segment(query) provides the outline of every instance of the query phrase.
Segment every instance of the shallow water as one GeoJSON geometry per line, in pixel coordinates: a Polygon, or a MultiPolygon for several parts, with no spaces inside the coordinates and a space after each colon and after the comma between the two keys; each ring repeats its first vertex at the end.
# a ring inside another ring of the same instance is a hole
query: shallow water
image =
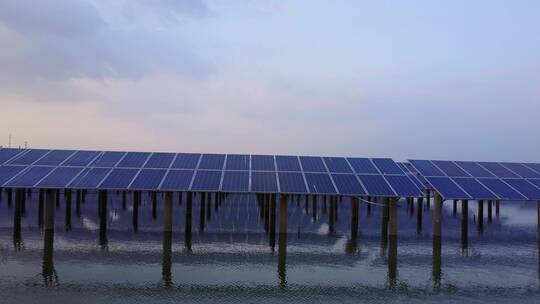
{"type": "Polygon", "coordinates": [[[339,204],[335,232],[329,233],[329,203],[325,210],[322,198],[318,200],[315,219],[311,199],[306,207],[304,199],[291,198],[288,204],[287,235],[275,233],[275,238],[265,230],[265,223],[256,196],[228,195],[216,211],[214,199],[200,214],[200,194],[194,197],[192,209],[192,234],[186,235],[186,197],[180,205],[178,196],[173,197],[173,234],[163,232],[163,198],[159,194],[155,205],[148,193],[143,193],[141,205],[134,216],[132,195],[128,194],[124,205],[120,194],[109,192],[106,210],[98,211],[98,194],[90,192],[78,209],[74,194],[70,207],[62,193],[55,209],[55,233],[44,231],[40,220],[39,194],[34,192],[19,209],[14,195],[10,204],[4,191],[0,204],[0,303],[132,303],[136,302],[169,303],[180,301],[187,303],[235,302],[262,303],[320,303],[404,302],[441,303],[462,301],[500,303],[504,302],[527,303],[540,301],[540,268],[537,238],[536,204],[527,203],[501,202],[499,215],[492,208],[492,222],[488,218],[487,202],[484,207],[483,229],[479,229],[476,202],[469,201],[468,240],[462,241],[460,202],[454,216],[452,202],[445,202],[443,212],[443,235],[441,247],[431,236],[431,213],[424,202],[421,230],[417,226],[416,202],[412,213],[405,200],[399,201],[398,216],[399,234],[397,243],[380,236],[384,229],[381,205],[359,204],[359,232],[355,242],[351,234],[351,202],[345,198],[339,204]]]}

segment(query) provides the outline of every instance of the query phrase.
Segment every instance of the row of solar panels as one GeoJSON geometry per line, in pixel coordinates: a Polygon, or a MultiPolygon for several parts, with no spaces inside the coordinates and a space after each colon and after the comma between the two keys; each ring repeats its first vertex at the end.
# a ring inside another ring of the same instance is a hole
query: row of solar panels
{"type": "Polygon", "coordinates": [[[483,162],[459,161],[410,160],[411,172],[417,172],[419,177],[423,179],[446,199],[527,200],[540,200],[540,164],[483,162]]]}
{"type": "Polygon", "coordinates": [[[34,150],[0,149],[0,186],[10,188],[54,188],[186,191],[208,191],[272,193],[327,194],[371,196],[398,196],[417,197],[423,195],[418,188],[391,159],[383,159],[324,157],[249,155],[191,154],[127,152],[104,152],[53,150],[34,150]]]}

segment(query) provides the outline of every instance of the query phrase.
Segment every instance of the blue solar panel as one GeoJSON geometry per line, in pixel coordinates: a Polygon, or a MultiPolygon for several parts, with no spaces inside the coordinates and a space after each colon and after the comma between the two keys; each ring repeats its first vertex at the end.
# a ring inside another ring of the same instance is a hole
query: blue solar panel
{"type": "Polygon", "coordinates": [[[540,164],[539,164],[525,163],[527,164],[522,164],[524,165],[528,168],[529,168],[533,170],[537,173],[540,173],[540,164]]]}
{"type": "Polygon", "coordinates": [[[67,158],[75,153],[75,151],[71,150],[53,150],[42,158],[35,162],[35,165],[40,165],[57,166],[64,162],[67,158]]]}
{"type": "Polygon", "coordinates": [[[280,187],[280,191],[283,193],[307,193],[303,177],[301,173],[279,172],[278,174],[280,187]]]}
{"type": "Polygon", "coordinates": [[[249,172],[245,171],[225,171],[222,184],[222,191],[231,192],[249,192],[249,172]]]}
{"type": "Polygon", "coordinates": [[[173,163],[171,167],[171,168],[178,169],[196,169],[200,158],[201,158],[201,154],[189,153],[179,153],[173,163]]]}
{"type": "Polygon", "coordinates": [[[226,166],[226,170],[249,170],[250,162],[250,160],[249,155],[243,155],[229,154],[228,156],[227,154],[226,166]]]}
{"type": "Polygon", "coordinates": [[[445,174],[428,160],[409,160],[412,165],[418,170],[418,172],[424,176],[445,176],[445,174]]]}
{"type": "Polygon", "coordinates": [[[167,171],[168,170],[162,169],[142,169],[137,175],[129,187],[129,189],[146,190],[157,190],[161,182],[167,171]]]}
{"type": "Polygon", "coordinates": [[[499,179],[493,178],[479,178],[479,181],[503,200],[524,200],[525,198],[499,179]]]}
{"type": "Polygon", "coordinates": [[[339,193],[343,195],[366,195],[366,193],[357,179],[355,175],[349,174],[332,174],[332,179],[333,179],[339,193]]]}
{"type": "Polygon", "coordinates": [[[78,151],[62,164],[62,166],[86,166],[97,156],[99,152],[97,151],[78,151]]]}
{"type": "Polygon", "coordinates": [[[528,179],[526,180],[533,184],[537,187],[540,188],[540,179],[528,179]]]}
{"type": "Polygon", "coordinates": [[[51,150],[37,149],[33,149],[19,156],[10,161],[9,164],[20,165],[29,165],[33,163],[42,157],[50,151],[51,150]]]}
{"type": "Polygon", "coordinates": [[[433,161],[433,163],[447,175],[451,177],[470,177],[470,175],[453,162],[451,161],[433,161]]]}
{"type": "Polygon", "coordinates": [[[427,179],[433,187],[443,198],[448,199],[471,199],[472,197],[470,196],[457,186],[450,178],[446,177],[427,177],[427,179]]]}
{"type": "Polygon", "coordinates": [[[540,174],[522,164],[516,163],[501,163],[502,165],[511,170],[515,173],[519,175],[524,178],[540,178],[540,174]]]}
{"type": "Polygon", "coordinates": [[[455,163],[458,165],[474,177],[495,177],[495,175],[494,175],[476,163],[475,162],[465,161],[456,161],[455,163]]]}
{"type": "Polygon", "coordinates": [[[499,164],[494,162],[479,162],[478,164],[482,166],[498,177],[505,178],[518,178],[519,176],[515,174],[506,168],[499,164]]]}
{"type": "Polygon", "coordinates": [[[397,196],[385,180],[382,175],[358,175],[358,176],[366,190],[368,195],[373,196],[397,196]]]}
{"type": "Polygon", "coordinates": [[[143,152],[128,152],[126,156],[118,163],[117,167],[124,168],[140,168],[144,165],[150,154],[151,153],[143,152]]]}
{"type": "Polygon", "coordinates": [[[403,197],[418,197],[423,196],[421,192],[418,188],[407,176],[403,175],[386,175],[385,178],[395,191],[398,196],[403,197]]]}
{"type": "Polygon", "coordinates": [[[321,158],[320,157],[308,156],[299,156],[300,159],[302,167],[305,172],[327,172],[327,170],[321,158]]]}
{"type": "Polygon", "coordinates": [[[138,172],[138,169],[113,169],[111,172],[99,186],[100,189],[125,189],[129,186],[131,182],[138,172]]]}
{"type": "Polygon", "coordinates": [[[199,165],[199,169],[209,169],[222,170],[225,159],[225,155],[221,154],[203,154],[199,165]]]}
{"type": "Polygon", "coordinates": [[[376,167],[384,174],[404,174],[404,173],[391,158],[373,158],[372,160],[376,167]]]}
{"type": "Polygon", "coordinates": [[[161,190],[180,191],[189,190],[192,179],[194,172],[193,170],[169,170],[163,181],[160,188],[161,190]]]}
{"type": "Polygon", "coordinates": [[[496,200],[500,198],[491,192],[484,186],[475,179],[473,178],[466,178],[460,177],[458,178],[453,178],[452,180],[470,195],[473,199],[487,199],[485,200],[492,199],[496,200]]]}
{"type": "Polygon", "coordinates": [[[2,148],[4,149],[0,149],[0,164],[2,164],[8,161],[16,156],[21,153],[25,151],[25,150],[20,149],[6,148],[2,148]]]}
{"type": "Polygon", "coordinates": [[[523,179],[504,179],[502,180],[520,193],[527,197],[530,200],[540,200],[540,189],[539,189],[532,184],[523,179]]]}
{"type": "Polygon", "coordinates": [[[301,169],[299,161],[297,156],[276,156],[275,159],[276,159],[277,169],[279,171],[301,171],[301,169]]]}
{"type": "Polygon", "coordinates": [[[72,181],[69,187],[77,189],[93,189],[97,187],[103,180],[111,170],[110,168],[87,168],[72,181]]]}
{"type": "Polygon", "coordinates": [[[412,173],[409,169],[405,164],[400,162],[396,162],[396,163],[400,168],[402,170],[406,173],[412,173]]]}
{"type": "Polygon", "coordinates": [[[196,191],[219,191],[221,179],[222,171],[204,171],[198,170],[196,173],[191,190],[196,191]]]}
{"type": "Polygon", "coordinates": [[[332,183],[332,181],[329,175],[324,173],[306,173],[305,175],[308,188],[310,192],[315,194],[319,193],[326,194],[332,194],[337,193],[335,188],[332,183]]]}
{"type": "Polygon", "coordinates": [[[348,158],[348,160],[351,165],[356,173],[361,174],[379,174],[379,172],[375,166],[373,164],[370,159],[366,158],[348,158]]]}
{"type": "Polygon", "coordinates": [[[91,166],[96,167],[114,167],[126,153],[126,152],[108,151],[104,152],[95,159],[91,166]]]}
{"type": "Polygon", "coordinates": [[[20,187],[31,188],[44,177],[52,171],[55,167],[41,167],[37,166],[35,167],[30,167],[19,175],[5,184],[6,187],[20,187]]]}
{"type": "Polygon", "coordinates": [[[64,188],[84,169],[80,168],[74,167],[58,167],[48,175],[36,185],[36,187],[47,188],[64,188]]]}
{"type": "Polygon", "coordinates": [[[26,168],[25,166],[12,166],[6,165],[4,166],[0,166],[0,186],[1,186],[8,181],[14,177],[26,168]]]}
{"type": "Polygon", "coordinates": [[[353,172],[346,159],[341,157],[324,157],[324,162],[325,162],[328,169],[331,173],[353,173],[353,172]]]}
{"type": "Polygon", "coordinates": [[[251,169],[257,171],[275,171],[274,157],[270,155],[252,155],[251,158],[251,169]]]}
{"type": "Polygon", "coordinates": [[[251,174],[251,191],[255,192],[264,193],[268,193],[277,192],[278,190],[275,172],[261,172],[253,171],[251,174]]]}
{"type": "Polygon", "coordinates": [[[408,174],[407,177],[421,190],[426,190],[427,188],[427,186],[421,182],[415,174],[408,174]]]}
{"type": "Polygon", "coordinates": [[[148,160],[144,166],[146,168],[159,168],[164,169],[169,168],[176,154],[172,153],[153,153],[148,160]]]}

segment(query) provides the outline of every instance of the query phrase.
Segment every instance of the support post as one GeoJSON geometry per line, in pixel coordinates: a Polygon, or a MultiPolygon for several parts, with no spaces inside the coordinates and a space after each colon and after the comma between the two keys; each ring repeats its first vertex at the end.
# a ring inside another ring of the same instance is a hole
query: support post
{"type": "Polygon", "coordinates": [[[132,220],[133,228],[134,232],[137,232],[138,230],[138,211],[141,201],[141,192],[139,191],[134,191],[133,196],[133,201],[132,220]]]}
{"type": "Polygon", "coordinates": [[[417,221],[416,226],[417,234],[420,234],[422,230],[423,211],[423,197],[419,197],[417,200],[417,221]]]}
{"type": "Polygon", "coordinates": [[[490,200],[488,202],[488,212],[487,210],[488,216],[488,223],[492,223],[492,208],[493,202],[494,201],[490,200]]]}
{"type": "Polygon", "coordinates": [[[496,216],[498,219],[500,212],[500,201],[498,200],[496,200],[496,208],[495,206],[496,210],[496,216]]]}
{"type": "Polygon", "coordinates": [[[468,244],[468,200],[462,200],[461,205],[461,244],[462,252],[465,256],[467,254],[468,244]]]}
{"type": "Polygon", "coordinates": [[[272,194],[270,197],[270,234],[269,236],[270,246],[273,253],[275,251],[276,229],[276,194],[272,194]]]}
{"type": "Polygon", "coordinates": [[[389,225],[388,223],[389,229],[389,234],[390,238],[396,238],[397,236],[397,232],[398,228],[397,223],[397,203],[396,199],[392,198],[387,198],[388,203],[389,217],[389,225]]]}
{"type": "Polygon", "coordinates": [[[313,194],[312,201],[312,218],[313,222],[316,222],[317,220],[317,204],[318,196],[314,195],[313,194]]]}
{"type": "Polygon", "coordinates": [[[434,198],[434,204],[433,225],[433,236],[435,237],[439,237],[439,239],[442,235],[442,206],[443,200],[439,193],[435,193],[434,198]]]}
{"type": "Polygon", "coordinates": [[[99,204],[99,216],[100,222],[99,239],[99,243],[103,250],[107,249],[108,242],[107,237],[107,191],[105,190],[101,190],[98,192],[99,204]]]}
{"type": "Polygon", "coordinates": [[[484,218],[483,213],[483,200],[478,200],[478,205],[477,224],[478,232],[481,233],[482,233],[484,229],[483,218],[484,218]]]}
{"type": "Polygon", "coordinates": [[[44,247],[43,258],[42,271],[42,275],[46,286],[51,285],[55,276],[55,273],[53,259],[54,237],[54,228],[55,206],[55,197],[56,191],[49,189],[45,190],[45,218],[44,247]]]}
{"type": "Polygon", "coordinates": [[[70,231],[72,226],[71,222],[71,218],[72,212],[71,213],[72,199],[72,193],[70,189],[66,189],[65,192],[65,200],[66,204],[65,211],[65,215],[64,219],[65,229],[66,231],[70,231]]]}
{"type": "Polygon", "coordinates": [[[205,208],[206,204],[205,199],[205,192],[201,193],[199,213],[199,232],[204,232],[205,226],[205,208]]]}
{"type": "Polygon", "coordinates": [[[192,219],[192,205],[193,193],[191,192],[187,192],[186,195],[186,208],[185,229],[185,233],[184,240],[185,246],[188,252],[191,251],[191,241],[192,219]]]}
{"type": "Polygon", "coordinates": [[[280,205],[279,228],[279,233],[282,234],[286,234],[287,232],[287,213],[288,197],[285,195],[281,195],[280,201],[280,205]]]}

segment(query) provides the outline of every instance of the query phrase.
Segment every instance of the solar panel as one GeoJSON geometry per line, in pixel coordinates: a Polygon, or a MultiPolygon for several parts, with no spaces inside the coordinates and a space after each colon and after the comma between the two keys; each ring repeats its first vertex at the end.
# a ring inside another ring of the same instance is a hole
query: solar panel
{"type": "Polygon", "coordinates": [[[409,169],[405,164],[400,162],[396,162],[396,163],[400,168],[401,169],[407,174],[410,173],[412,173],[409,169]]]}
{"type": "Polygon", "coordinates": [[[228,154],[230,155],[227,155],[226,166],[226,170],[249,170],[250,166],[250,159],[249,155],[228,154]]]}
{"type": "Polygon", "coordinates": [[[501,165],[497,163],[493,162],[479,162],[478,164],[485,168],[498,177],[505,178],[518,178],[519,176],[509,170],[501,165]]]}
{"type": "Polygon", "coordinates": [[[159,168],[164,169],[169,168],[176,154],[172,153],[153,153],[148,160],[144,166],[146,168],[159,168]]]}
{"type": "Polygon", "coordinates": [[[540,200],[540,189],[539,189],[532,184],[527,181],[523,179],[503,179],[503,181],[522,194],[530,200],[540,200]]]}
{"type": "Polygon", "coordinates": [[[154,190],[158,188],[161,182],[167,171],[168,170],[162,169],[142,169],[137,175],[129,187],[129,189],[146,190],[154,190]]]}
{"type": "Polygon", "coordinates": [[[18,165],[28,165],[32,164],[39,159],[49,152],[51,150],[37,149],[33,149],[15,158],[9,162],[9,164],[18,165]]]}
{"type": "Polygon", "coordinates": [[[500,180],[495,178],[479,178],[478,180],[489,189],[502,199],[505,200],[523,200],[527,198],[518,193],[506,184],[500,180]]]}
{"type": "Polygon", "coordinates": [[[530,169],[534,170],[536,173],[540,173],[540,164],[536,164],[526,163],[527,164],[522,164],[525,166],[530,169]]]}
{"type": "Polygon", "coordinates": [[[81,189],[95,189],[103,180],[111,170],[110,168],[87,168],[73,180],[69,186],[70,188],[81,189]]]}
{"type": "Polygon", "coordinates": [[[396,196],[395,192],[391,188],[383,177],[382,175],[358,175],[359,178],[367,191],[367,195],[376,196],[396,196]]]}
{"type": "Polygon", "coordinates": [[[222,171],[204,171],[200,170],[196,172],[196,173],[191,190],[196,191],[219,191],[221,179],[222,171]]]}
{"type": "Polygon", "coordinates": [[[0,186],[2,185],[14,177],[21,172],[27,167],[23,166],[14,166],[6,165],[4,166],[0,166],[0,186]]]}
{"type": "Polygon", "coordinates": [[[222,170],[225,159],[225,155],[221,154],[203,154],[201,160],[200,159],[199,169],[207,169],[222,170]]]}
{"type": "Polygon", "coordinates": [[[171,168],[178,169],[196,169],[199,162],[200,157],[201,159],[201,154],[191,153],[179,153],[174,161],[171,167],[171,168]]]}
{"type": "Polygon", "coordinates": [[[526,180],[533,184],[537,187],[540,188],[540,179],[528,179],[526,180]]]}
{"type": "Polygon", "coordinates": [[[131,182],[138,172],[138,169],[113,169],[107,177],[103,181],[97,188],[104,189],[127,189],[131,182]]]}
{"type": "Polygon", "coordinates": [[[278,171],[301,171],[301,169],[299,161],[297,156],[275,156],[278,171]]]}
{"type": "Polygon", "coordinates": [[[327,170],[321,158],[320,157],[308,156],[300,156],[300,161],[304,172],[327,172],[327,170]]]}
{"type": "Polygon", "coordinates": [[[318,194],[316,193],[329,194],[333,194],[337,193],[335,188],[329,175],[324,173],[306,173],[305,176],[310,193],[318,194]]]}
{"type": "Polygon", "coordinates": [[[251,168],[252,170],[261,171],[275,171],[274,157],[270,155],[252,155],[251,158],[251,168]]]}
{"type": "Polygon", "coordinates": [[[466,161],[456,161],[455,163],[469,173],[471,176],[476,177],[495,177],[495,175],[494,175],[485,169],[481,166],[474,162],[466,161]]]}
{"type": "Polygon", "coordinates": [[[31,188],[44,177],[54,169],[53,167],[45,167],[38,166],[34,167],[30,167],[26,170],[5,184],[4,186],[9,187],[18,187],[31,188]]]}
{"type": "Polygon", "coordinates": [[[35,162],[35,165],[40,165],[57,166],[64,162],[67,158],[75,153],[75,151],[71,150],[54,150],[35,162]]]}
{"type": "Polygon", "coordinates": [[[482,199],[489,200],[491,199],[496,200],[500,198],[497,196],[479,182],[475,178],[467,177],[469,178],[457,177],[452,179],[455,183],[467,192],[472,198],[477,199],[482,199]]]}
{"type": "Polygon", "coordinates": [[[48,175],[37,184],[36,187],[47,188],[65,188],[83,169],[79,167],[58,167],[48,175]]]}
{"type": "Polygon", "coordinates": [[[379,174],[379,172],[375,166],[373,164],[370,159],[366,158],[347,158],[349,162],[353,168],[356,173],[361,174],[379,174]]]}
{"type": "Polygon", "coordinates": [[[401,197],[418,197],[423,196],[421,192],[418,188],[407,176],[403,175],[388,175],[384,177],[392,187],[397,195],[401,197]]]}
{"type": "Polygon", "coordinates": [[[114,167],[126,153],[126,152],[108,151],[104,152],[95,159],[91,166],[96,167],[114,167]]]}
{"type": "Polygon", "coordinates": [[[143,166],[150,155],[150,153],[144,152],[128,152],[126,156],[117,164],[117,167],[124,168],[140,168],[143,166]]]}
{"type": "Polygon", "coordinates": [[[324,161],[329,171],[333,173],[353,173],[353,172],[346,159],[342,157],[323,157],[324,161]]]}
{"type": "Polygon", "coordinates": [[[540,174],[533,170],[527,167],[523,164],[515,163],[501,163],[503,166],[511,170],[515,173],[519,175],[524,178],[540,178],[540,174]]]}
{"type": "Polygon", "coordinates": [[[410,162],[418,171],[418,172],[424,176],[445,176],[445,174],[430,161],[428,160],[410,160],[410,162]]]}
{"type": "Polygon", "coordinates": [[[426,177],[426,178],[436,191],[445,199],[471,199],[471,196],[466,193],[455,183],[448,177],[426,177]]]}
{"type": "Polygon", "coordinates": [[[281,193],[307,193],[305,185],[304,179],[301,173],[279,172],[278,174],[280,189],[281,193]]]}
{"type": "Polygon", "coordinates": [[[261,172],[253,171],[251,174],[251,191],[255,192],[264,193],[273,193],[278,192],[276,177],[276,172],[261,172]]]}
{"type": "Polygon", "coordinates": [[[453,162],[451,161],[433,161],[434,166],[435,165],[447,175],[447,176],[452,177],[470,177],[470,175],[453,162]]]}
{"type": "Polygon", "coordinates": [[[2,148],[4,149],[0,149],[0,164],[2,164],[8,161],[16,156],[21,153],[26,151],[27,150],[8,148],[2,148]]]}
{"type": "Polygon", "coordinates": [[[77,152],[67,159],[62,165],[63,166],[86,166],[97,156],[99,152],[95,151],[77,151],[77,152]]]}
{"type": "Polygon", "coordinates": [[[160,189],[167,191],[184,191],[189,189],[192,179],[194,172],[193,170],[169,170],[162,183],[160,189]]]}
{"type": "Polygon", "coordinates": [[[249,192],[249,172],[245,171],[225,171],[224,173],[222,185],[222,191],[231,192],[249,192]]]}
{"type": "Polygon", "coordinates": [[[332,174],[332,179],[333,179],[339,193],[346,195],[367,195],[366,191],[365,191],[354,174],[332,174]]]}
{"type": "Polygon", "coordinates": [[[372,160],[375,165],[380,171],[381,173],[386,174],[404,174],[404,173],[397,165],[392,159],[386,158],[373,158],[372,160]]]}

